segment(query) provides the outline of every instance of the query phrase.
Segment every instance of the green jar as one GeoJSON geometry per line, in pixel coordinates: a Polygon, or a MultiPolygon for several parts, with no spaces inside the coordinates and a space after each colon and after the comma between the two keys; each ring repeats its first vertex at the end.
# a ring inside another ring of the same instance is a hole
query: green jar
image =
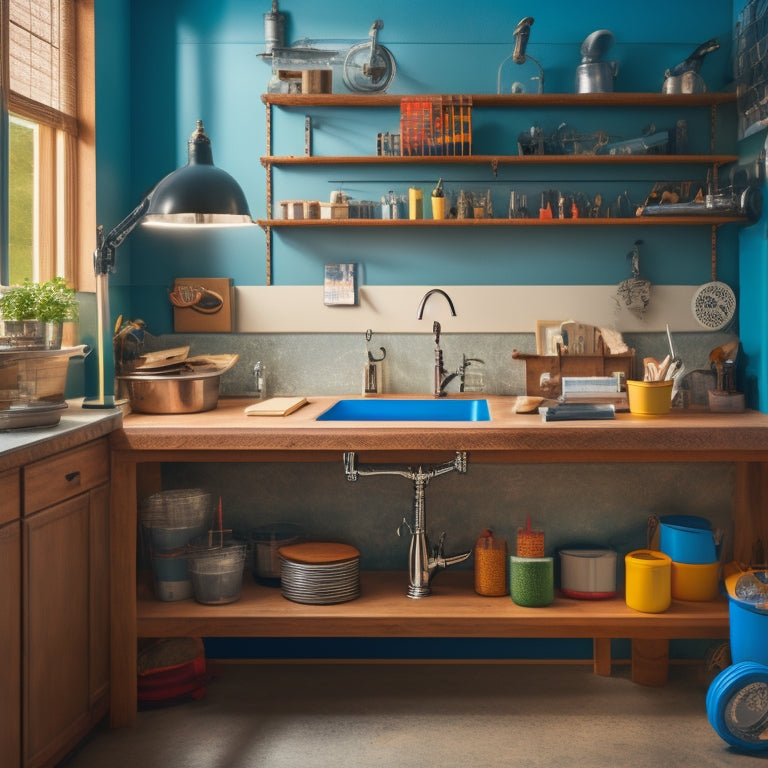
{"type": "Polygon", "coordinates": [[[554,599],[554,570],[552,557],[527,558],[515,556],[509,556],[510,597],[518,605],[528,607],[542,607],[551,604],[554,599]]]}

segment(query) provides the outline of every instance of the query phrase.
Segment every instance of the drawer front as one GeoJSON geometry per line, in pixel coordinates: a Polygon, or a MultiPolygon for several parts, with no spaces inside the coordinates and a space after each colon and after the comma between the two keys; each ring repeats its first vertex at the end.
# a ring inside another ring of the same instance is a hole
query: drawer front
{"type": "Polygon", "coordinates": [[[87,491],[108,481],[109,477],[109,455],[107,438],[103,438],[74,449],[68,450],[49,458],[30,464],[23,468],[24,502],[24,514],[27,515],[87,491]]]}
{"type": "Polygon", "coordinates": [[[0,473],[0,526],[21,516],[20,470],[15,469],[0,473]]]}

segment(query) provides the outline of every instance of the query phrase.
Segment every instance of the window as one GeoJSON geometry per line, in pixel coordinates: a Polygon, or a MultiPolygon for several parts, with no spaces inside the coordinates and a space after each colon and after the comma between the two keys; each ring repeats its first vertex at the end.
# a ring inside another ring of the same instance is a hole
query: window
{"type": "Polygon", "coordinates": [[[92,0],[0,0],[4,58],[0,82],[5,97],[3,121],[6,127],[2,150],[7,156],[7,177],[1,180],[7,185],[7,196],[0,195],[8,222],[8,241],[1,244],[0,283],[19,283],[26,277],[44,281],[60,274],[79,289],[87,288],[82,278],[88,273],[78,261],[80,233],[92,235],[96,227],[87,223],[90,207],[82,204],[89,186],[93,189],[92,149],[93,99],[92,0]]]}

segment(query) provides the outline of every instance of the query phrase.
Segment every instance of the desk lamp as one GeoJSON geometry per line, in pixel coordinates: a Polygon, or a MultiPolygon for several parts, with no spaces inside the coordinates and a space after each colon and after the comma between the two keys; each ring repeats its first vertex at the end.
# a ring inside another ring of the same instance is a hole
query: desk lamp
{"type": "Polygon", "coordinates": [[[214,166],[210,141],[204,130],[202,121],[198,120],[197,127],[188,140],[188,163],[163,178],[122,221],[105,236],[101,224],[97,229],[97,247],[94,253],[94,267],[96,279],[97,329],[99,392],[97,397],[84,399],[83,408],[110,408],[115,406],[114,393],[106,393],[105,343],[112,343],[112,328],[110,319],[108,285],[109,274],[115,272],[115,251],[139,223],[155,226],[179,226],[234,227],[254,224],[243,191],[232,176],[214,166]]]}

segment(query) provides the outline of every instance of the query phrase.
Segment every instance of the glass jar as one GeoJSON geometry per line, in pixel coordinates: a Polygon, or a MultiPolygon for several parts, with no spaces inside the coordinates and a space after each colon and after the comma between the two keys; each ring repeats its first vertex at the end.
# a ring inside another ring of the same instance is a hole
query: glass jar
{"type": "Polygon", "coordinates": [[[508,581],[506,575],[507,551],[507,543],[505,539],[494,536],[490,529],[486,529],[478,540],[475,547],[474,584],[476,593],[485,596],[502,596],[508,594],[508,581]]]}

